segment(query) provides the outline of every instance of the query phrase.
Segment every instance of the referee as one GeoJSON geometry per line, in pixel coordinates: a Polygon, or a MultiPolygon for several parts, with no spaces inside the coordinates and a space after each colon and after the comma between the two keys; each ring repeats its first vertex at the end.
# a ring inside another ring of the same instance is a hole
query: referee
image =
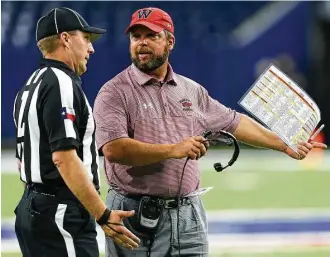
{"type": "Polygon", "coordinates": [[[89,26],[85,20],[74,10],[62,7],[53,9],[46,15],[40,18],[36,27],[36,36],[37,44],[43,56],[39,67],[30,77],[16,96],[13,112],[17,135],[16,153],[20,174],[20,178],[26,185],[23,195],[15,211],[16,216],[15,230],[20,247],[24,257],[66,257],[99,257],[99,251],[96,236],[95,218],[106,234],[118,244],[130,249],[138,247],[139,239],[121,224],[123,219],[134,215],[134,211],[109,211],[99,196],[99,184],[98,153],[95,144],[95,127],[91,108],[82,90],[80,76],[87,70],[86,66],[90,55],[94,53],[92,43],[98,39],[106,30],[89,26]]]}

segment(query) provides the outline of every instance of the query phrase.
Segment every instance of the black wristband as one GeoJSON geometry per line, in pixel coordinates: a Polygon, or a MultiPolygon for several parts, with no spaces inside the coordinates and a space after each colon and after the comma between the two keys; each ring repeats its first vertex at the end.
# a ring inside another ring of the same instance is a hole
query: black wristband
{"type": "Polygon", "coordinates": [[[111,212],[112,211],[107,208],[104,212],[102,216],[97,220],[95,221],[101,226],[108,223],[108,220],[110,216],[111,212]]]}

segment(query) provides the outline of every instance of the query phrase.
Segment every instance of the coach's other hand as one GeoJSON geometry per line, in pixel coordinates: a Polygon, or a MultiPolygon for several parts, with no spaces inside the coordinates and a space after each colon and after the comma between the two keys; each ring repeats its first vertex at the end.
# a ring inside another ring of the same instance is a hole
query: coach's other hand
{"type": "Polygon", "coordinates": [[[132,250],[138,247],[141,240],[137,237],[123,225],[123,219],[125,218],[134,216],[134,210],[130,211],[112,210],[110,216],[108,220],[108,222],[113,224],[103,225],[102,224],[102,229],[104,230],[106,237],[110,237],[115,243],[121,246],[132,250]],[[117,224],[119,225],[114,225],[117,224]]]}
{"type": "Polygon", "coordinates": [[[193,160],[196,160],[205,155],[206,151],[208,146],[209,148],[209,144],[204,137],[200,136],[192,136],[181,142],[174,145],[171,154],[171,158],[179,159],[183,158],[188,157],[193,160]]]}
{"type": "Polygon", "coordinates": [[[300,142],[298,145],[298,153],[294,152],[291,148],[287,146],[284,152],[289,156],[295,159],[300,160],[304,159],[307,155],[313,148],[318,148],[325,149],[328,147],[325,144],[314,141],[310,141],[308,142],[300,142]]]}

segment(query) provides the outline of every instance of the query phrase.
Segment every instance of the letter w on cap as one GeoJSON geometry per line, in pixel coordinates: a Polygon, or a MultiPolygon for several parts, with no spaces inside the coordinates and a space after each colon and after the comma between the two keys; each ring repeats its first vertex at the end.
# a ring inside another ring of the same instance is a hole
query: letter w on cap
{"type": "Polygon", "coordinates": [[[139,19],[144,18],[142,19],[147,19],[148,17],[152,12],[152,10],[148,9],[142,9],[144,10],[140,10],[138,13],[138,17],[139,19]]]}

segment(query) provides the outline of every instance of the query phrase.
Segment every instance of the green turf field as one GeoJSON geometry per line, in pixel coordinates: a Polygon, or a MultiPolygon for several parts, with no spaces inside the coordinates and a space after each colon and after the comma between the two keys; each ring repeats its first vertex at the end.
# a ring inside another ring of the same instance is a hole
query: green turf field
{"type": "MultiPolygon", "coordinates": [[[[330,188],[329,184],[330,178],[330,172],[314,172],[308,171],[286,172],[268,172],[262,173],[244,172],[229,172],[219,173],[212,171],[204,171],[202,177],[202,186],[214,186],[214,189],[203,196],[205,208],[209,210],[232,209],[278,208],[328,207],[330,207],[330,188]]],[[[21,195],[23,188],[17,173],[1,174],[1,191],[2,195],[1,208],[1,218],[13,217],[13,211],[21,195]]],[[[106,194],[106,183],[102,175],[102,197],[104,198],[106,194]]]]}
{"type": "MultiPolygon", "coordinates": [[[[205,171],[202,175],[202,186],[214,186],[214,189],[203,196],[205,208],[208,210],[239,209],[288,208],[330,208],[330,172],[303,171],[289,172],[231,172],[229,170],[223,173],[218,173],[214,171],[205,171]]],[[[23,188],[17,173],[1,174],[1,191],[2,189],[1,214],[1,218],[13,218],[13,211],[21,195],[23,188]]],[[[215,255],[211,255],[211,257],[305,257],[330,257],[330,249],[322,249],[316,248],[303,250],[287,252],[259,253],[226,253],[215,255]]],[[[102,172],[102,197],[104,198],[106,194],[107,186],[102,172]]],[[[15,253],[2,253],[1,256],[6,257],[17,257],[22,255],[15,253]]]]}

